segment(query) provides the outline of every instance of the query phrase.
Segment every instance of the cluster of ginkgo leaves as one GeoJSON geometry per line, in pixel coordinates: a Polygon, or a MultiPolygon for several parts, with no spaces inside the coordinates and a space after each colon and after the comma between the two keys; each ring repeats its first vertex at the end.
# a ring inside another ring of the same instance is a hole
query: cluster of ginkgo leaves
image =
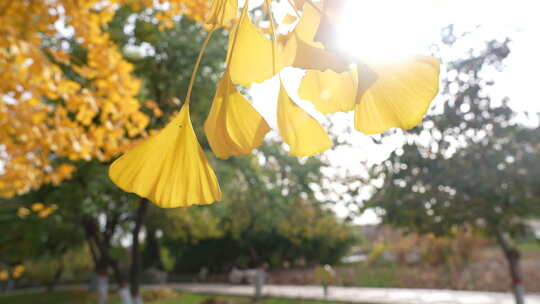
{"type": "Polygon", "coordinates": [[[313,103],[316,109],[324,114],[339,112],[355,111],[355,129],[368,134],[380,133],[391,128],[410,129],[420,122],[438,91],[440,62],[433,57],[418,56],[405,58],[399,62],[385,63],[352,58],[333,46],[336,28],[345,0],[328,0],[315,2],[310,0],[292,0],[288,2],[294,9],[298,19],[293,31],[281,35],[276,29],[271,0],[264,0],[263,7],[270,24],[269,30],[257,26],[250,19],[250,0],[239,10],[237,0],[214,0],[206,20],[209,33],[201,49],[185,101],[178,115],[161,131],[122,156],[111,165],[109,173],[112,180],[122,189],[147,198],[162,207],[176,207],[197,204],[208,204],[221,199],[221,191],[215,174],[197,140],[189,115],[190,93],[200,60],[212,33],[219,27],[230,27],[226,68],[220,81],[204,129],[212,150],[218,158],[226,159],[232,156],[248,154],[262,143],[270,128],[265,120],[238,90],[236,85],[248,86],[278,76],[280,81],[277,112],[278,130],[284,142],[289,145],[291,154],[297,156],[311,156],[331,148],[332,142],[322,126],[304,110],[294,103],[285,89],[280,73],[286,67],[300,68],[306,71],[299,89],[299,96],[313,103]]]}
{"type": "MultiPolygon", "coordinates": [[[[0,0],[0,96],[0,198],[21,194],[47,183],[57,184],[70,177],[74,170],[73,161],[96,159],[104,162],[128,149],[136,139],[145,136],[149,118],[140,108],[140,104],[136,97],[139,92],[140,82],[133,74],[133,66],[124,59],[121,52],[108,34],[108,26],[119,7],[130,5],[134,10],[155,7],[155,0],[62,0],[40,1],[0,0]]],[[[208,0],[159,0],[160,5],[168,9],[154,9],[154,15],[164,28],[172,26],[174,17],[183,14],[195,20],[203,20],[210,6],[208,0]]]]}
{"type": "Polygon", "coordinates": [[[9,269],[4,269],[0,268],[0,281],[5,281],[9,279],[10,277],[13,279],[17,279],[21,277],[25,271],[26,269],[24,265],[18,265],[11,267],[11,271],[7,270],[9,269]]]}
{"type": "Polygon", "coordinates": [[[46,218],[50,215],[54,213],[58,208],[56,204],[52,204],[48,206],[40,202],[37,202],[32,204],[30,208],[23,207],[19,207],[17,211],[17,216],[22,219],[24,219],[31,215],[33,211],[37,217],[40,218],[46,218]]]}

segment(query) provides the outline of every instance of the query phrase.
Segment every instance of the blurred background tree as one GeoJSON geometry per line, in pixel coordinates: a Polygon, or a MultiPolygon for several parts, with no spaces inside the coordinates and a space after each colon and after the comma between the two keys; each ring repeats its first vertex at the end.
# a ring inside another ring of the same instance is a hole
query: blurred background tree
{"type": "MultiPolygon", "coordinates": [[[[508,41],[489,41],[479,54],[447,64],[449,77],[443,81],[444,107],[441,112],[430,116],[408,137],[408,144],[396,151],[381,165],[377,168],[375,176],[385,180],[365,207],[374,208],[385,223],[404,228],[409,231],[450,237],[458,229],[473,229],[498,243],[508,262],[513,288],[517,303],[523,303],[523,289],[518,250],[511,241],[527,232],[526,220],[539,217],[540,213],[538,202],[538,162],[540,158],[540,145],[538,129],[524,126],[516,119],[518,114],[511,109],[505,101],[498,105],[488,92],[493,82],[484,75],[487,68],[503,68],[503,61],[509,53],[508,41]]],[[[446,42],[450,47],[454,42],[451,30],[446,37],[446,42]]]]}
{"type": "Polygon", "coordinates": [[[311,183],[319,183],[322,178],[321,168],[327,165],[316,158],[301,160],[290,156],[275,142],[270,141],[264,144],[257,154],[249,157],[232,159],[228,168],[218,167],[218,170],[230,170],[236,175],[231,177],[231,187],[225,190],[229,195],[222,204],[201,208],[180,209],[172,215],[178,220],[162,221],[162,215],[156,217],[156,226],[160,225],[164,233],[164,241],[169,251],[176,254],[176,270],[181,271],[195,272],[205,267],[213,271],[227,271],[233,267],[255,267],[263,263],[268,263],[275,268],[280,268],[287,263],[292,264],[301,259],[309,264],[326,263],[339,263],[340,260],[359,239],[351,227],[341,222],[332,211],[324,207],[324,201],[317,200],[311,187],[311,183]],[[186,222],[191,219],[185,216],[189,213],[205,217],[205,221],[186,222]],[[206,235],[200,231],[214,232],[206,235]]]}

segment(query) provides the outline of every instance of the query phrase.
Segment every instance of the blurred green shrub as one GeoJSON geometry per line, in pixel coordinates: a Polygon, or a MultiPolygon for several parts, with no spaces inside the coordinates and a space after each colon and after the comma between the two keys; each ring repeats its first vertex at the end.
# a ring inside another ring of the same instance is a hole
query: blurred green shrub
{"type": "MultiPolygon", "coordinates": [[[[163,242],[169,251],[175,255],[176,261],[175,271],[184,272],[198,272],[201,268],[205,267],[214,272],[227,271],[234,266],[240,268],[255,267],[260,263],[269,263],[272,268],[281,268],[285,265],[302,266],[321,264],[336,264],[349,252],[351,247],[359,242],[359,237],[352,226],[342,223],[333,213],[319,209],[311,204],[292,204],[285,212],[274,217],[272,221],[266,221],[264,227],[252,225],[240,226],[229,226],[221,236],[203,239],[193,242],[183,239],[170,239],[163,242]]],[[[224,222],[232,220],[228,217],[223,217],[224,222]]]]}
{"type": "Polygon", "coordinates": [[[94,265],[89,252],[86,246],[69,250],[64,254],[60,256],[44,256],[38,259],[25,261],[25,266],[26,270],[24,278],[24,284],[33,285],[50,285],[56,283],[61,283],[80,282],[89,279],[93,274],[94,265]]]}

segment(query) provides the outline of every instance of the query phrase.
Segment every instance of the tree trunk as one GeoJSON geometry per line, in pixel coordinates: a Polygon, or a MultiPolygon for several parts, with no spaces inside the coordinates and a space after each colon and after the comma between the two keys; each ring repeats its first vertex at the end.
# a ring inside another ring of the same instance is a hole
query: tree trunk
{"type": "Polygon", "coordinates": [[[60,260],[60,263],[53,277],[53,279],[49,285],[47,287],[47,291],[50,292],[54,291],[54,290],[56,286],[59,282],[64,271],[64,262],[62,257],[60,260]]]}
{"type": "Polygon", "coordinates": [[[122,304],[133,304],[132,298],[130,292],[128,285],[125,283],[121,285],[120,284],[118,291],[119,296],[122,304]]]}
{"type": "Polygon", "coordinates": [[[104,273],[97,273],[96,280],[96,287],[98,295],[98,304],[107,304],[108,298],[108,289],[109,291],[108,276],[106,272],[104,273]]]}
{"type": "Polygon", "coordinates": [[[501,247],[501,248],[508,263],[512,281],[512,289],[515,299],[516,304],[523,304],[525,303],[524,299],[525,291],[522,280],[522,275],[520,265],[520,261],[521,255],[518,249],[511,247],[509,243],[501,233],[497,230],[496,235],[497,241],[501,247]]]}
{"type": "Polygon", "coordinates": [[[86,238],[91,254],[95,269],[95,278],[89,283],[89,292],[97,292],[97,304],[107,304],[108,300],[109,283],[108,272],[108,263],[101,251],[96,240],[96,233],[97,233],[95,225],[90,217],[86,217],[82,219],[81,223],[85,231],[86,238]]]}
{"type": "Polygon", "coordinates": [[[512,275],[512,287],[515,299],[517,304],[524,304],[524,299],[525,289],[523,285],[520,264],[520,252],[516,249],[512,249],[506,254],[509,265],[510,271],[512,275]]]}
{"type": "Polygon", "coordinates": [[[5,291],[13,291],[11,290],[15,289],[15,280],[11,277],[7,279],[7,282],[5,287],[5,291]]]}
{"type": "MultiPolygon", "coordinates": [[[[87,239],[91,248],[94,247],[93,255],[100,256],[97,259],[96,270],[98,277],[98,285],[108,286],[108,279],[105,280],[108,266],[112,269],[119,288],[118,292],[121,298],[122,304],[130,304],[132,303],[128,285],[125,275],[121,270],[118,261],[110,255],[111,239],[115,227],[110,227],[108,232],[102,234],[99,229],[95,218],[87,217],[82,219],[82,224],[85,230],[87,239]]],[[[101,303],[106,303],[107,299],[105,292],[108,292],[108,288],[102,288],[98,287],[98,291],[101,303]]],[[[117,226],[115,222],[113,226],[117,226]]]]}
{"type": "Polygon", "coordinates": [[[132,304],[132,300],[130,294],[128,282],[124,273],[120,268],[118,261],[110,256],[108,252],[105,252],[104,255],[109,265],[112,269],[116,279],[118,286],[118,293],[120,297],[122,304],[132,304]]]}
{"type": "Polygon", "coordinates": [[[110,255],[108,247],[102,244],[98,246],[98,247],[103,259],[105,260],[107,264],[112,270],[118,285],[118,293],[120,297],[122,304],[132,304],[132,301],[129,289],[128,281],[127,280],[125,274],[121,269],[117,259],[114,258],[110,255]]]}
{"type": "Polygon", "coordinates": [[[160,248],[159,241],[157,237],[157,230],[150,226],[145,226],[146,230],[146,234],[144,250],[142,252],[142,264],[147,268],[154,268],[160,270],[164,270],[161,259],[160,248]]]}
{"type": "Polygon", "coordinates": [[[148,207],[149,203],[147,199],[141,199],[137,211],[135,221],[135,226],[132,233],[131,263],[130,274],[130,288],[131,294],[135,304],[142,304],[142,299],[140,295],[140,285],[141,265],[141,261],[140,244],[139,237],[140,231],[144,222],[145,217],[148,207]]]}

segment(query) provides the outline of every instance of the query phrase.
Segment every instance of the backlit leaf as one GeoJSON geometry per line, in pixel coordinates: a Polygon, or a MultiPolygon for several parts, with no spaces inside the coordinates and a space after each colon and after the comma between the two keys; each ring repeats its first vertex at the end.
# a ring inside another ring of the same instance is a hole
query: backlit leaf
{"type": "Polygon", "coordinates": [[[283,51],[284,65],[310,70],[316,70],[323,71],[329,69],[331,69],[339,73],[344,72],[350,69],[350,64],[345,60],[336,54],[328,51],[321,47],[317,47],[307,43],[301,39],[299,39],[297,34],[293,33],[285,44],[285,47],[283,51]]]}
{"type": "MultiPolygon", "coordinates": [[[[249,86],[254,82],[260,83],[267,79],[271,78],[274,74],[278,72],[281,65],[279,57],[276,50],[276,70],[274,67],[272,44],[271,40],[264,35],[250,20],[248,14],[244,12],[241,19],[237,25],[231,30],[229,38],[229,47],[227,59],[229,62],[230,75],[233,82],[245,86],[249,86]]],[[[248,9],[246,4],[244,10],[248,9]]]]}
{"type": "Polygon", "coordinates": [[[278,113],[277,115],[279,131],[282,138],[289,146],[291,155],[300,156],[311,156],[322,152],[332,147],[332,143],[328,135],[319,123],[311,116],[292,101],[285,90],[282,84],[281,85],[278,100],[278,113]]]}
{"type": "Polygon", "coordinates": [[[350,64],[347,60],[338,54],[329,51],[325,49],[322,43],[314,41],[321,19],[320,13],[312,6],[306,3],[301,17],[293,32],[284,44],[283,57],[284,66],[290,66],[305,69],[319,70],[323,71],[327,69],[331,69],[339,73],[349,70],[350,64]]]}
{"type": "Polygon", "coordinates": [[[314,70],[307,71],[302,81],[298,93],[301,98],[313,103],[318,111],[324,114],[328,114],[338,112],[346,112],[354,109],[357,88],[356,70],[348,72],[338,73],[331,70],[327,70],[323,72],[314,70]]]}
{"type": "Polygon", "coordinates": [[[264,119],[242,95],[238,91],[232,82],[228,70],[223,76],[220,82],[208,117],[205,123],[204,128],[207,137],[212,150],[217,157],[225,159],[235,155],[243,155],[248,154],[255,148],[261,145],[264,138],[270,129],[268,125],[264,119]]]}
{"type": "MultiPolygon", "coordinates": [[[[439,83],[440,62],[432,57],[414,57],[393,65],[368,65],[378,78],[365,91],[358,95],[355,108],[355,126],[359,131],[369,134],[373,134],[383,132],[391,128],[411,129],[420,123],[428,109],[431,102],[438,93],[439,83]]],[[[359,83],[362,84],[362,70],[359,69],[359,83]]]]}
{"type": "Polygon", "coordinates": [[[162,130],[154,136],[148,139],[118,159],[110,166],[109,175],[112,181],[126,192],[132,192],[149,199],[161,207],[169,208],[201,204],[208,204],[221,199],[221,193],[217,179],[205,155],[198,142],[192,126],[189,114],[189,105],[185,104],[178,115],[162,130]]]}
{"type": "Polygon", "coordinates": [[[207,24],[219,27],[219,26],[226,27],[235,19],[237,14],[238,8],[238,0],[214,0],[211,9],[210,13],[206,22],[207,24]]]}

